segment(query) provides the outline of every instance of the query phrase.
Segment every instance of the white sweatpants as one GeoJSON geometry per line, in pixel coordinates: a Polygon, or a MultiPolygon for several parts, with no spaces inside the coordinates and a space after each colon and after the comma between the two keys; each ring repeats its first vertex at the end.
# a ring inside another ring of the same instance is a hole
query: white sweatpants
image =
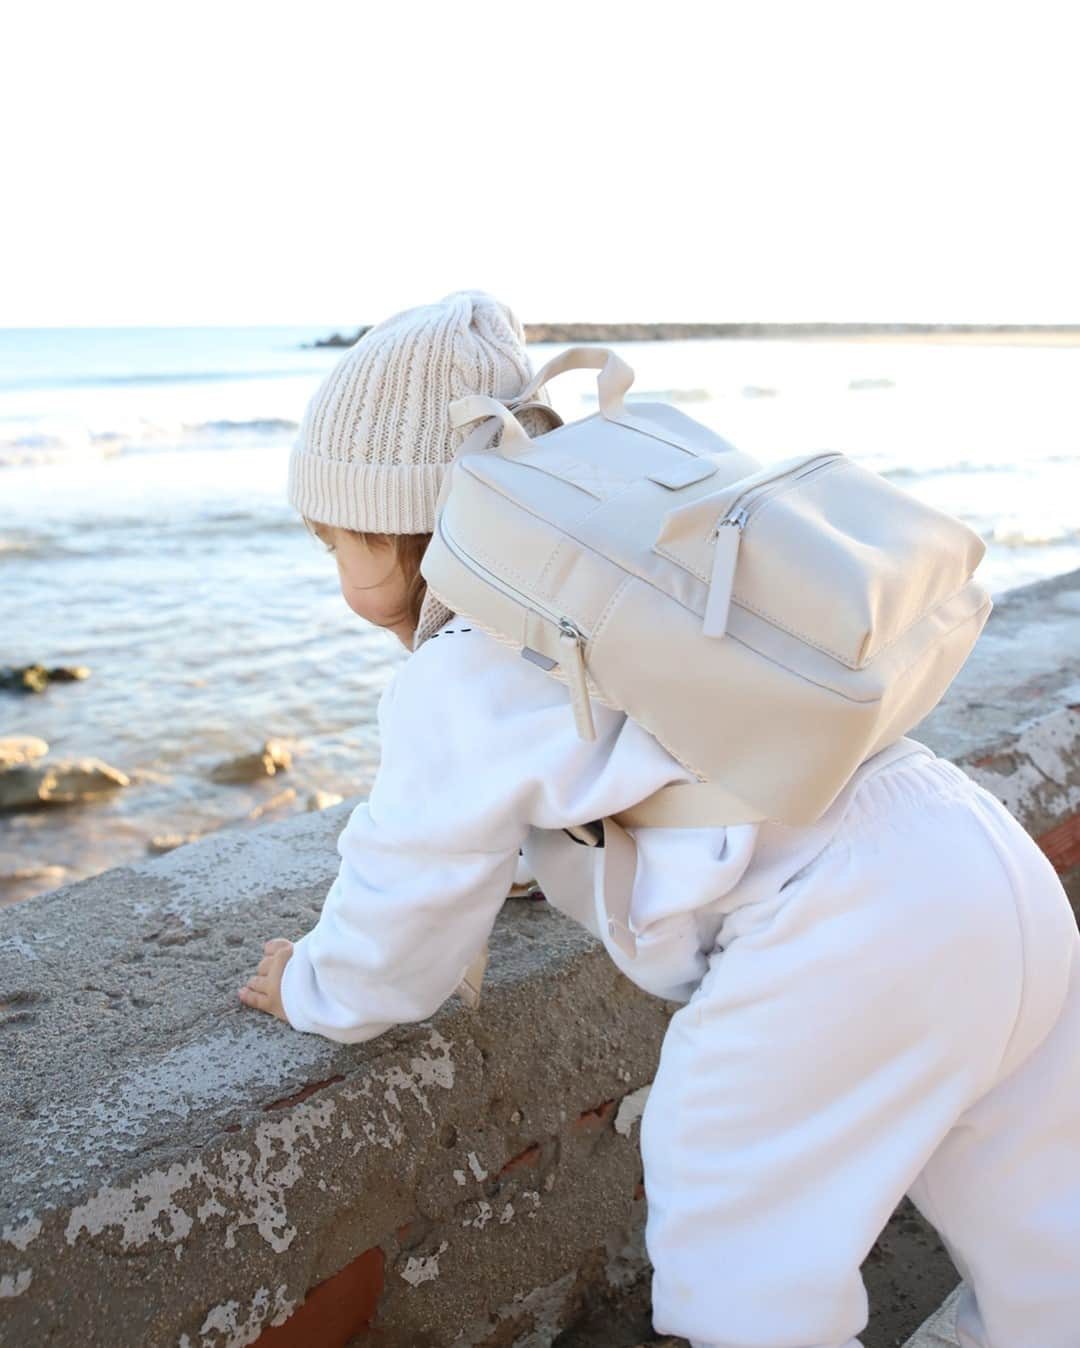
{"type": "Polygon", "coordinates": [[[963,1348],[1076,1348],[1080,1343],[1080,935],[1061,884],[1046,856],[1004,806],[950,761],[919,755],[886,768],[861,786],[829,847],[776,895],[735,909],[726,919],[701,987],[671,1020],[641,1126],[655,1328],[690,1339],[696,1348],[857,1348],[869,1311],[859,1267],[905,1192],[937,1229],[968,1285],[958,1327],[963,1348]]]}

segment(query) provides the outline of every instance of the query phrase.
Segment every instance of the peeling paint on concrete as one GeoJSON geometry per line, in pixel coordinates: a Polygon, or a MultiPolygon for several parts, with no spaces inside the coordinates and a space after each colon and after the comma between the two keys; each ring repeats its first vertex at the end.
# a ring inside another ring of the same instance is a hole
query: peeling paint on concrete
{"type": "Polygon", "coordinates": [[[451,1055],[452,1043],[435,1030],[431,1030],[426,1042],[437,1056],[423,1054],[411,1057],[408,1071],[396,1063],[388,1068],[374,1071],[357,1084],[344,1087],[342,1094],[343,1102],[365,1101],[374,1113],[360,1123],[365,1141],[357,1141],[352,1154],[360,1154],[365,1142],[389,1150],[399,1146],[405,1141],[405,1131],[402,1123],[403,1107],[402,1096],[414,1099],[428,1116],[433,1115],[426,1090],[433,1086],[446,1090],[452,1089],[455,1078],[455,1067],[451,1055]]]}
{"type": "Polygon", "coordinates": [[[614,1122],[615,1131],[624,1136],[630,1136],[634,1124],[638,1122],[642,1116],[651,1088],[652,1082],[624,1096],[619,1105],[614,1122]]]}
{"type": "Polygon", "coordinates": [[[493,1215],[492,1205],[485,1200],[480,1200],[477,1205],[478,1209],[476,1217],[466,1218],[461,1222],[463,1227],[470,1227],[481,1230],[489,1223],[493,1215]]]}
{"type": "Polygon", "coordinates": [[[31,1269],[24,1269],[13,1275],[6,1275],[0,1276],[0,1299],[14,1298],[23,1294],[31,1285],[33,1274],[31,1269]]]}
{"type": "Polygon", "coordinates": [[[1053,712],[1029,724],[1000,751],[964,768],[970,775],[1005,804],[1010,811],[1021,819],[1051,815],[1064,818],[1080,809],[1080,776],[1077,765],[1080,754],[1080,714],[1066,709],[1053,712]]]}
{"type": "Polygon", "coordinates": [[[20,1251],[25,1251],[29,1245],[41,1232],[42,1224],[39,1219],[27,1213],[27,1221],[22,1225],[6,1225],[0,1233],[0,1240],[13,1246],[20,1251]]]}
{"type": "Polygon", "coordinates": [[[193,1160],[146,1173],[127,1186],[101,1188],[84,1204],[73,1208],[65,1233],[70,1245],[85,1231],[91,1237],[117,1227],[124,1249],[137,1249],[154,1242],[174,1244],[187,1238],[195,1225],[219,1216],[225,1219],[224,1248],[234,1248],[237,1230],[251,1224],[276,1252],[287,1250],[297,1231],[288,1223],[285,1196],[303,1175],[301,1160],[308,1152],[319,1151],[320,1131],[329,1128],[337,1105],[331,1098],[303,1102],[283,1118],[262,1122],[256,1127],[251,1150],[223,1149],[214,1161],[193,1160]]]}
{"type": "MultiPolygon", "coordinates": [[[[272,1305],[270,1289],[264,1286],[257,1289],[244,1319],[240,1320],[241,1306],[237,1301],[229,1301],[213,1308],[207,1315],[200,1329],[200,1348],[243,1348],[256,1341],[268,1326],[283,1323],[299,1303],[287,1297],[286,1288],[283,1283],[274,1291],[272,1305]]],[[[181,1340],[181,1348],[186,1340],[187,1348],[194,1348],[186,1334],[181,1340]]]]}
{"type": "Polygon", "coordinates": [[[453,1172],[453,1177],[459,1186],[465,1186],[467,1182],[467,1179],[464,1171],[456,1168],[453,1172]]]}
{"type": "Polygon", "coordinates": [[[467,1158],[467,1162],[474,1177],[477,1181],[484,1181],[488,1176],[488,1171],[482,1167],[477,1157],[475,1152],[469,1152],[467,1158]]]}
{"type": "Polygon", "coordinates": [[[401,1271],[401,1279],[414,1286],[433,1280],[439,1276],[438,1260],[448,1248],[448,1242],[442,1241],[436,1253],[426,1257],[410,1257],[401,1271]]]}

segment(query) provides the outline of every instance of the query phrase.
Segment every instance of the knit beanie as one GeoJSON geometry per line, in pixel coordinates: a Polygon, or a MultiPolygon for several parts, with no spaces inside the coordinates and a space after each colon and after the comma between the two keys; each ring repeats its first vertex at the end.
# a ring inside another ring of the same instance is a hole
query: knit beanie
{"type": "MultiPolygon", "coordinates": [[[[473,393],[512,399],[533,377],[522,325],[512,310],[482,290],[461,290],[435,303],[401,310],[368,330],[330,371],[308,405],[289,462],[288,499],[300,513],[319,523],[368,532],[413,534],[433,531],[440,486],[459,446],[474,427],[452,428],[446,412],[450,401],[473,393]]],[[[543,414],[527,408],[520,417],[530,435],[551,428],[543,414]]],[[[548,403],[543,389],[534,400],[548,403]]]]}
{"type": "MultiPolygon", "coordinates": [[[[295,509],[315,522],[367,532],[412,534],[433,532],[440,489],[455,453],[474,427],[451,428],[447,411],[450,401],[473,393],[511,399],[526,386],[534,374],[525,348],[525,330],[513,310],[483,290],[454,291],[436,303],[402,310],[366,331],[328,374],[307,407],[289,462],[287,497],[295,509]]],[[[423,600],[413,641],[414,651],[455,615],[429,591],[423,600]]],[[[551,428],[551,421],[539,409],[525,408],[517,415],[527,433],[534,436],[551,428]]],[[[531,400],[551,406],[543,388],[531,400]]]]}

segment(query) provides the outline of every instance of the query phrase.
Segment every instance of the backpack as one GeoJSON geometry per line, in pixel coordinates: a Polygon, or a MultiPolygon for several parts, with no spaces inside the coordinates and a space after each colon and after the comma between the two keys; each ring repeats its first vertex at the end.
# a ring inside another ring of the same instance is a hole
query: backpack
{"type": "Polygon", "coordinates": [[[614,820],[597,821],[606,850],[612,934],[632,954],[628,915],[635,854],[626,826],[735,824],[769,819],[797,827],[817,821],[863,762],[899,740],[935,707],[969,655],[993,607],[988,591],[972,577],[987,548],[979,533],[837,451],[821,451],[763,465],[669,403],[624,400],[635,374],[610,348],[573,346],[548,361],[514,399],[469,395],[448,404],[452,427],[481,423],[460,447],[442,483],[433,534],[420,568],[430,591],[450,608],[566,684],[579,735],[595,738],[589,698],[622,711],[645,728],[699,781],[668,786],[614,820]],[[570,368],[598,369],[598,412],[565,424],[547,404],[531,401],[546,382],[570,368]],[[527,406],[549,413],[553,428],[530,438],[514,414],[527,406]]]}

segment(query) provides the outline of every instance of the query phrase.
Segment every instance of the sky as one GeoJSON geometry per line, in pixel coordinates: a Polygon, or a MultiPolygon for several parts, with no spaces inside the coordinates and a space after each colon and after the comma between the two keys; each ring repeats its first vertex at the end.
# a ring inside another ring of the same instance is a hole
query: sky
{"type": "Polygon", "coordinates": [[[0,326],[243,323],[363,324],[461,288],[488,288],[527,321],[835,321],[1080,322],[1080,207],[1075,60],[1080,10],[1071,0],[712,0],[542,0],[350,0],[53,1],[5,8],[5,74],[0,86],[0,326]]]}

